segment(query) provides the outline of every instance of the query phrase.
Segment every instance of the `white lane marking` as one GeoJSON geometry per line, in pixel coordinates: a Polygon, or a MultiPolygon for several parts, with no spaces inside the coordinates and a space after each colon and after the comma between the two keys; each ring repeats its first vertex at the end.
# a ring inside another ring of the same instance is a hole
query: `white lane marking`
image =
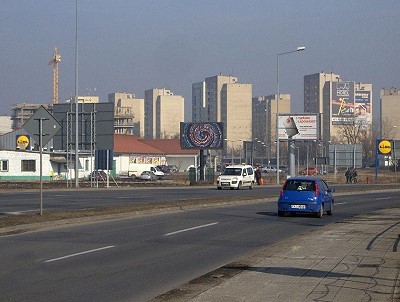
{"type": "Polygon", "coordinates": [[[380,198],[376,198],[376,200],[382,200],[391,199],[391,197],[384,197],[380,198]]]}
{"type": "Polygon", "coordinates": [[[334,205],[339,205],[346,204],[348,202],[344,202],[340,203],[334,203],[334,205]]]}
{"type": "Polygon", "coordinates": [[[198,229],[207,227],[215,225],[219,223],[220,222],[213,222],[215,223],[211,223],[207,224],[194,227],[180,230],[173,232],[165,234],[163,235],[165,236],[169,236],[184,232],[198,229]]]}
{"type": "Polygon", "coordinates": [[[22,211],[8,212],[4,212],[5,214],[10,215],[20,215],[24,213],[37,212],[39,211],[37,210],[26,210],[22,211]]]}
{"type": "Polygon", "coordinates": [[[73,257],[82,255],[99,251],[107,249],[114,248],[114,246],[105,246],[100,248],[89,250],[77,253],[72,254],[57,258],[51,259],[45,261],[43,262],[48,263],[65,259],[73,257]]]}

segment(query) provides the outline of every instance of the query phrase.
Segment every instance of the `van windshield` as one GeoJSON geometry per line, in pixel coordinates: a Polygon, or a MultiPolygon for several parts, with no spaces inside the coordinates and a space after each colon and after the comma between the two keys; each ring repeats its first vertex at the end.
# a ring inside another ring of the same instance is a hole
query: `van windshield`
{"type": "Polygon", "coordinates": [[[242,171],[242,169],[240,168],[226,168],[224,171],[223,175],[241,175],[242,171]]]}

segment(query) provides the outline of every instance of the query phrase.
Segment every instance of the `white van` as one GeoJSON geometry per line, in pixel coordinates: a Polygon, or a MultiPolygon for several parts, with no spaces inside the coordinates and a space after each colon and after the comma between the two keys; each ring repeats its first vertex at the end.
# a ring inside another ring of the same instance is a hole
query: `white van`
{"type": "Polygon", "coordinates": [[[232,165],[226,167],[224,171],[217,179],[217,187],[220,191],[222,188],[239,189],[246,186],[250,189],[253,189],[255,179],[253,167],[250,165],[232,165]]]}
{"type": "Polygon", "coordinates": [[[156,166],[152,164],[129,164],[128,171],[128,176],[133,178],[139,178],[143,171],[150,171],[154,173],[157,177],[158,179],[162,179],[164,177],[164,173],[156,166]]]}

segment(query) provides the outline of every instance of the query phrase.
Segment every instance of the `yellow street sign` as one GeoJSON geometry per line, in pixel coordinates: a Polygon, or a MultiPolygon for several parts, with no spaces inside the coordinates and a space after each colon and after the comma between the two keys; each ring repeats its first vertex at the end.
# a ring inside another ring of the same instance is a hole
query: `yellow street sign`
{"type": "Polygon", "coordinates": [[[383,154],[387,154],[391,152],[391,142],[387,140],[383,140],[379,143],[378,148],[379,152],[383,154]]]}
{"type": "Polygon", "coordinates": [[[30,144],[29,136],[25,135],[19,135],[18,137],[17,135],[16,142],[17,148],[21,150],[26,150],[30,144]]]}

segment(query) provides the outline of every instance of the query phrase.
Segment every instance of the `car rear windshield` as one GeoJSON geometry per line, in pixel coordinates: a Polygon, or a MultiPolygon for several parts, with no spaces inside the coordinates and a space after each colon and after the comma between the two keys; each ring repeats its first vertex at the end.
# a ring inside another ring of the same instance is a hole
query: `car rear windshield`
{"type": "Polygon", "coordinates": [[[242,169],[240,168],[226,168],[223,174],[224,175],[241,175],[242,171],[242,169]]]}
{"type": "Polygon", "coordinates": [[[310,180],[288,180],[286,183],[284,190],[295,191],[315,191],[315,182],[310,180]]]}

